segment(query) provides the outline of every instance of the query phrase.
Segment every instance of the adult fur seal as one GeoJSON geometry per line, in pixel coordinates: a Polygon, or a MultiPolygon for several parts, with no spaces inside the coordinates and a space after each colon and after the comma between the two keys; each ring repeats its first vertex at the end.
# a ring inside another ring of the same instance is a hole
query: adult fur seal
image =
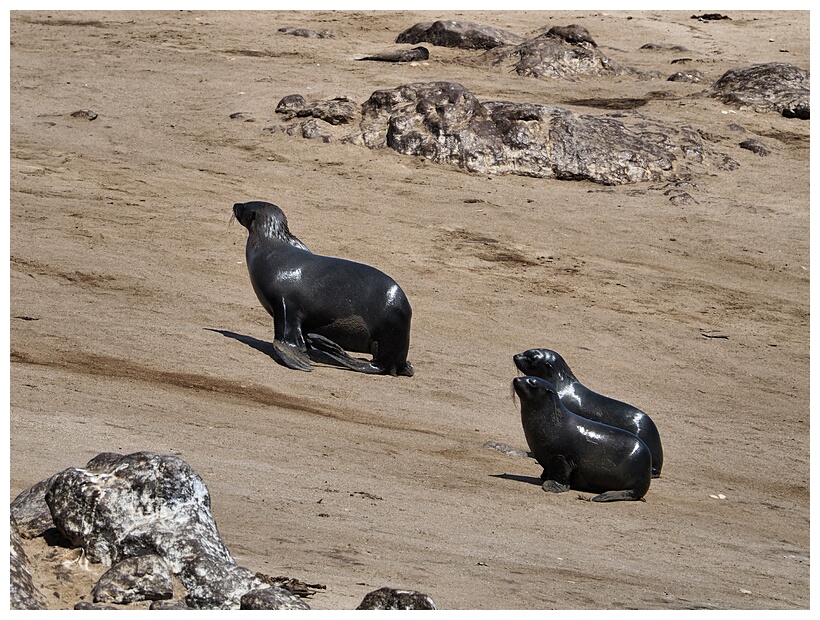
{"type": "Polygon", "coordinates": [[[651,418],[644,412],[626,403],[599,394],[589,389],[578,381],[563,358],[557,352],[547,349],[531,349],[513,356],[514,363],[519,370],[526,375],[539,377],[553,384],[556,388],[562,404],[571,411],[584,417],[629,431],[643,440],[649,448],[652,455],[652,476],[656,478],[660,476],[663,462],[663,451],[658,430],[651,418]]]}
{"type": "Polygon", "coordinates": [[[267,202],[253,201],[233,205],[233,216],[247,229],[246,260],[252,284],[259,300],[274,320],[274,351],[277,361],[291,369],[311,371],[310,360],[340,365],[356,371],[372,374],[413,375],[412,365],[407,360],[410,334],[411,308],[404,292],[394,280],[375,268],[351,261],[314,254],[289,231],[285,215],[279,207],[267,202]],[[372,361],[351,358],[344,350],[372,354],[372,361]]]}
{"type": "Polygon", "coordinates": [[[543,491],[558,493],[571,489],[599,494],[591,499],[597,502],[628,500],[640,500],[647,492],[651,479],[651,455],[647,446],[635,435],[627,431],[587,419],[571,412],[562,405],[554,386],[541,378],[526,376],[513,379],[513,386],[520,399],[523,430],[528,444],[536,459],[544,468],[541,478],[543,491]]]}
{"type": "Polygon", "coordinates": [[[360,57],[355,60],[359,61],[403,62],[410,62],[415,61],[428,60],[429,56],[429,50],[422,46],[418,46],[411,49],[396,50],[374,54],[370,56],[360,57]]]}

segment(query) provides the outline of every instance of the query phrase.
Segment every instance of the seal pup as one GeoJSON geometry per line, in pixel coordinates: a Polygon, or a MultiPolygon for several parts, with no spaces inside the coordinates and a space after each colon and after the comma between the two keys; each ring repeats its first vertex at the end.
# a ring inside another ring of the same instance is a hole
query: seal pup
{"type": "Polygon", "coordinates": [[[652,456],[652,478],[660,477],[663,461],[663,451],[658,430],[651,418],[644,412],[626,403],[599,394],[589,389],[578,381],[563,358],[557,352],[547,349],[531,349],[513,356],[516,367],[525,375],[540,377],[555,386],[562,404],[571,411],[586,418],[626,430],[638,436],[650,449],[652,456]]]}
{"type": "Polygon", "coordinates": [[[278,206],[261,200],[234,204],[233,215],[247,230],[246,260],[253,288],[260,302],[274,320],[274,355],[278,362],[292,369],[311,371],[310,360],[344,366],[352,370],[370,374],[413,375],[413,367],[407,359],[410,335],[411,307],[404,292],[392,278],[370,266],[342,259],[313,254],[300,240],[290,233],[285,215],[278,206]],[[344,350],[372,354],[372,361],[351,358],[344,350]]]}
{"type": "Polygon", "coordinates": [[[557,493],[572,490],[597,493],[591,501],[601,502],[642,499],[651,484],[651,455],[648,447],[635,435],[627,431],[591,420],[573,413],[563,406],[553,385],[539,377],[525,376],[513,379],[513,388],[520,399],[522,424],[526,440],[537,461],[544,469],[541,476],[543,491],[557,493]]]}
{"type": "Polygon", "coordinates": [[[408,62],[428,60],[429,56],[429,50],[425,47],[419,46],[411,49],[407,49],[384,52],[368,56],[357,58],[354,60],[361,61],[402,62],[408,62]]]}

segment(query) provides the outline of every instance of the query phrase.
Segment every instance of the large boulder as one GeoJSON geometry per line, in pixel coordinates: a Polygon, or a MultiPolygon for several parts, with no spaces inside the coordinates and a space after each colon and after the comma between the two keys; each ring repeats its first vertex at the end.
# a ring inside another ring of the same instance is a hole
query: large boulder
{"type": "Polygon", "coordinates": [[[472,172],[494,174],[516,174],[535,177],[593,181],[607,185],[675,179],[690,174],[692,166],[716,166],[722,169],[732,169],[738,165],[726,156],[709,151],[695,128],[687,126],[670,126],[636,114],[615,113],[603,116],[581,115],[556,106],[508,102],[481,102],[461,84],[449,82],[407,84],[394,89],[376,91],[362,107],[361,142],[370,148],[388,147],[401,153],[422,156],[438,163],[454,165],[472,172]]]}
{"type": "Polygon", "coordinates": [[[265,585],[247,569],[237,566],[220,536],[210,511],[210,496],[202,479],[182,459],[146,452],[141,452],[125,456],[105,452],[91,460],[85,468],[70,468],[53,477],[44,495],[55,525],[74,546],[82,547],[90,561],[102,563],[107,566],[150,553],[160,556],[178,577],[187,590],[186,604],[199,608],[237,608],[242,594],[265,585]]]}
{"type": "Polygon", "coordinates": [[[810,116],[810,73],[788,63],[767,63],[729,70],[712,85],[711,95],[727,104],[748,107],[757,112],[775,111],[786,117],[808,120],[810,116]]]}
{"type": "Polygon", "coordinates": [[[441,20],[433,22],[418,23],[399,34],[395,42],[413,44],[425,42],[438,46],[468,49],[489,49],[503,45],[514,45],[524,41],[524,37],[511,32],[467,21],[449,20],[441,20]]]}
{"type": "Polygon", "coordinates": [[[612,76],[637,71],[624,68],[601,52],[587,30],[575,24],[567,26],[555,26],[539,36],[516,44],[494,47],[483,54],[477,61],[492,66],[511,65],[517,75],[542,79],[560,78],[571,79],[578,75],[612,76]]]}

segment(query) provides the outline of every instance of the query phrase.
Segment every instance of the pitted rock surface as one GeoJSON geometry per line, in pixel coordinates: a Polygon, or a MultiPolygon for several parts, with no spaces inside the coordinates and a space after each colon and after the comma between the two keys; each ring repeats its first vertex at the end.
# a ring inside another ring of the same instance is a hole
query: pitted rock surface
{"type": "Polygon", "coordinates": [[[274,586],[267,588],[254,590],[242,596],[240,602],[240,609],[247,610],[272,610],[289,609],[310,610],[310,606],[287,590],[274,586]]]}
{"type": "Polygon", "coordinates": [[[489,50],[482,55],[478,62],[494,66],[512,66],[515,73],[521,76],[547,79],[556,78],[573,79],[579,75],[614,76],[637,71],[626,69],[603,54],[594,43],[585,42],[571,43],[554,33],[553,29],[546,34],[523,42],[519,45],[498,47],[489,50]]]}
{"type": "Polygon", "coordinates": [[[370,148],[388,147],[401,153],[421,156],[441,164],[451,164],[472,172],[494,174],[509,174],[570,180],[588,180],[608,185],[674,179],[690,174],[692,167],[713,165],[721,169],[733,169],[738,165],[726,156],[709,150],[696,130],[688,126],[668,126],[635,113],[615,113],[603,116],[580,115],[556,106],[506,102],[481,102],[461,84],[449,82],[407,84],[394,89],[376,91],[362,107],[361,142],[370,148]]]}
{"type": "Polygon", "coordinates": [[[757,112],[775,111],[786,117],[808,120],[810,116],[810,73],[788,63],[767,63],[729,70],[713,84],[711,91],[713,97],[731,105],[747,106],[757,112]]]}
{"type": "Polygon", "coordinates": [[[157,555],[150,554],[129,558],[115,565],[102,575],[92,591],[94,603],[104,603],[127,604],[134,601],[171,599],[173,595],[173,578],[169,567],[165,561],[157,555]]]}
{"type": "Polygon", "coordinates": [[[29,569],[28,559],[22,545],[16,524],[12,518],[10,525],[10,562],[9,567],[10,589],[10,607],[15,610],[38,609],[47,609],[47,603],[45,597],[36,587],[29,569]]]}
{"type": "Polygon", "coordinates": [[[346,97],[339,97],[325,101],[316,101],[308,102],[299,94],[284,97],[277,105],[275,111],[283,115],[285,120],[296,118],[310,117],[322,120],[332,125],[348,124],[356,119],[359,112],[357,104],[346,97]]]}
{"type": "Polygon", "coordinates": [[[467,21],[449,20],[441,20],[433,22],[418,23],[399,34],[395,42],[413,44],[425,42],[438,46],[466,49],[489,49],[503,45],[514,45],[523,41],[524,37],[511,32],[467,21]]]}
{"type": "Polygon", "coordinates": [[[374,591],[367,594],[356,610],[433,610],[438,609],[430,596],[416,591],[411,591],[399,590],[385,587],[374,591]]]}
{"type": "Polygon", "coordinates": [[[55,527],[49,508],[45,500],[45,493],[54,477],[36,483],[28,489],[20,493],[12,502],[10,506],[11,517],[17,522],[20,536],[25,539],[30,539],[41,535],[47,530],[55,527]]]}
{"type": "Polygon", "coordinates": [[[146,452],[123,456],[107,454],[92,459],[86,469],[70,468],[54,476],[45,496],[55,524],[71,543],[84,549],[91,562],[101,562],[107,566],[131,557],[155,552],[166,561],[188,591],[188,605],[196,607],[230,608],[238,606],[240,595],[263,584],[249,571],[237,565],[220,537],[210,511],[210,496],[202,479],[182,459],[146,452]]]}

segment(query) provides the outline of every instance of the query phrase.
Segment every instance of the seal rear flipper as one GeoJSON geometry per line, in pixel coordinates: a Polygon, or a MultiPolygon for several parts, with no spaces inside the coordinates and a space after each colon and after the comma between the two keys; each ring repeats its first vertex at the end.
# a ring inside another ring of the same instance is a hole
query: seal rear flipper
{"type": "Polygon", "coordinates": [[[306,353],[299,350],[294,346],[275,339],[273,342],[274,356],[277,361],[288,368],[310,372],[312,369],[309,358],[306,353]]]}
{"type": "Polygon", "coordinates": [[[305,334],[305,339],[308,350],[308,354],[313,361],[344,367],[354,371],[370,374],[383,374],[384,371],[369,362],[352,358],[349,354],[336,343],[326,337],[313,333],[305,334]]]}
{"type": "Polygon", "coordinates": [[[593,497],[591,501],[598,502],[625,501],[645,501],[642,495],[639,495],[635,490],[622,490],[618,491],[608,491],[593,497]]]}

